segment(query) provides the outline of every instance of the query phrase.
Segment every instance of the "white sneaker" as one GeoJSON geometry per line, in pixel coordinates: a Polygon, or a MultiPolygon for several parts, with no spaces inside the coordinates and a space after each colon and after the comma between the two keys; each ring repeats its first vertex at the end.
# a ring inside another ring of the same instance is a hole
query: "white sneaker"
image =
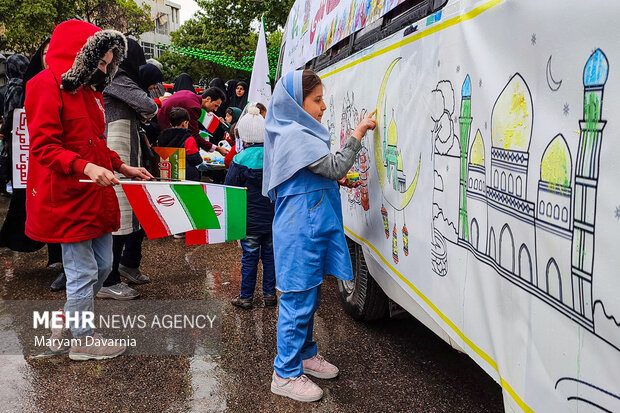
{"type": "Polygon", "coordinates": [[[308,402],[317,401],[321,399],[323,395],[323,390],[309,379],[305,374],[297,377],[285,378],[281,378],[274,372],[272,376],[271,389],[272,393],[288,397],[297,401],[308,402]]]}
{"type": "Polygon", "coordinates": [[[120,300],[131,300],[139,297],[140,293],[130,287],[124,282],[119,283],[108,287],[102,287],[99,291],[96,296],[98,298],[104,298],[120,300]]]}

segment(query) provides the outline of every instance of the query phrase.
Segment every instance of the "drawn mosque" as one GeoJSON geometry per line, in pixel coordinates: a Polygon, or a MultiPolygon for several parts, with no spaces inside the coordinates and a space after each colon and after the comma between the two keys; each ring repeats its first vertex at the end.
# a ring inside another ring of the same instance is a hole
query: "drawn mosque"
{"type": "MultiPolygon", "coordinates": [[[[470,146],[471,122],[471,89],[469,75],[465,80],[461,91],[460,134],[460,161],[458,235],[457,245],[468,249],[480,260],[491,266],[501,275],[523,289],[535,295],[589,330],[594,332],[592,289],[595,238],[594,231],[600,151],[606,121],[601,120],[603,93],[609,70],[607,58],[601,50],[597,48],[589,58],[584,68],[584,114],[581,122],[577,158],[574,165],[567,143],[561,133],[554,137],[543,152],[537,188],[536,199],[528,199],[527,177],[530,160],[529,146],[532,135],[533,115],[532,97],[526,81],[517,73],[509,81],[493,106],[491,125],[492,142],[490,166],[486,163],[483,134],[478,129],[470,146]]],[[[610,343],[620,349],[620,343],[610,343]]]]}

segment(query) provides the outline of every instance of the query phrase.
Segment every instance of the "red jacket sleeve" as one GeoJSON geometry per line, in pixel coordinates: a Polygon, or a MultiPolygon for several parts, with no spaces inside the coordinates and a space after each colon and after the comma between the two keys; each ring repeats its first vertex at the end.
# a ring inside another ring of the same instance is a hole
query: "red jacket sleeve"
{"type": "Polygon", "coordinates": [[[41,165],[49,168],[61,174],[68,175],[82,172],[87,162],[80,158],[78,154],[65,148],[62,141],[63,127],[61,117],[62,102],[59,89],[53,78],[53,74],[49,72],[44,75],[33,78],[27,84],[25,106],[30,142],[30,155],[41,165]]]}
{"type": "Polygon", "coordinates": [[[193,137],[189,137],[185,140],[184,147],[187,155],[191,155],[195,153],[199,152],[199,150],[195,140],[193,137]]]}
{"type": "Polygon", "coordinates": [[[237,153],[236,150],[236,146],[233,146],[224,159],[224,163],[226,167],[230,167],[229,166],[232,161],[234,157],[237,153]]]}

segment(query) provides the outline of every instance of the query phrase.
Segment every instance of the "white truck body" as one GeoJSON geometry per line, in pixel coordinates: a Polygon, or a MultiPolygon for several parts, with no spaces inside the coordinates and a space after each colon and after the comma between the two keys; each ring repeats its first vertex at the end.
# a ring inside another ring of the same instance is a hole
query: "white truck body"
{"type": "MultiPolygon", "coordinates": [[[[338,151],[361,116],[377,108],[378,129],[367,134],[353,171],[361,174],[362,187],[341,192],[346,234],[363,248],[368,269],[386,294],[453,346],[465,352],[502,386],[507,411],[620,411],[620,254],[615,250],[620,244],[620,71],[620,46],[618,24],[620,3],[601,0],[583,2],[552,0],[451,0],[440,10],[318,71],[325,85],[326,110],[322,122],[332,135],[332,151],[338,151]]],[[[328,46],[337,44],[328,37],[337,37],[339,25],[360,2],[390,8],[393,2],[356,0],[298,1],[291,11],[281,54],[282,73],[297,68],[324,50],[315,44],[325,32],[328,46]],[[321,6],[344,15],[319,18],[321,6]],[[305,19],[315,33],[312,43],[302,24],[305,19]],[[297,37],[291,34],[294,19],[298,20],[297,37]]]]}

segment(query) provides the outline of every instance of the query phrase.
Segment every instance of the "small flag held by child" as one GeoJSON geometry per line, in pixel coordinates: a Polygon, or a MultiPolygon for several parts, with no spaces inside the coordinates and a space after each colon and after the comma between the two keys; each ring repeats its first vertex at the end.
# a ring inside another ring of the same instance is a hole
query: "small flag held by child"
{"type": "Polygon", "coordinates": [[[198,119],[198,122],[204,126],[207,132],[211,134],[216,130],[220,122],[218,118],[215,114],[211,112],[207,112],[206,110],[202,109],[201,115],[198,119]]]}
{"type": "Polygon", "coordinates": [[[247,192],[245,188],[232,187],[212,184],[202,184],[203,191],[209,199],[212,205],[220,225],[219,229],[195,230],[186,233],[186,245],[212,244],[245,238],[246,234],[246,224],[247,192]]]}

